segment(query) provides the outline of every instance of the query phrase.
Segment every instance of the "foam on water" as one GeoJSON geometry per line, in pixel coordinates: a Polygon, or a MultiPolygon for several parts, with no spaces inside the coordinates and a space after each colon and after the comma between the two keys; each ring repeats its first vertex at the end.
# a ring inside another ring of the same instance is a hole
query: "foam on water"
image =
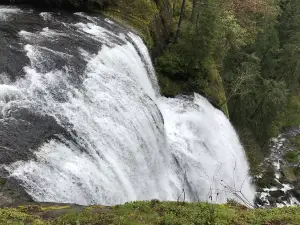
{"type": "MultiPolygon", "coordinates": [[[[37,101],[43,110],[52,114],[62,125],[66,119],[78,133],[81,138],[80,142],[85,148],[86,152],[82,152],[77,146],[68,147],[64,144],[53,141],[42,146],[37,154],[37,161],[15,163],[8,168],[12,175],[24,181],[28,191],[37,201],[74,202],[83,204],[98,203],[110,204],[133,200],[142,199],[146,196],[150,198],[163,198],[169,194],[164,189],[167,182],[167,170],[163,171],[167,160],[164,156],[164,138],[162,118],[155,104],[148,96],[139,84],[139,76],[147,73],[139,56],[132,45],[128,43],[127,45],[113,48],[103,47],[99,54],[89,61],[85,72],[86,78],[83,83],[83,88],[79,91],[70,87],[66,88],[68,101],[64,103],[58,103],[53,100],[49,87],[61,83],[67,84],[66,74],[58,73],[39,74],[31,68],[27,68],[27,80],[22,82],[26,89],[26,94],[37,101]],[[44,93],[43,99],[40,99],[40,92],[44,93]]],[[[26,46],[30,59],[36,52],[26,46]]],[[[145,78],[144,87],[151,86],[149,80],[145,78]]],[[[149,95],[154,95],[153,90],[149,89],[149,95]]],[[[40,65],[35,61],[31,60],[35,66],[40,65]]]]}
{"type": "MultiPolygon", "coordinates": [[[[85,36],[87,41],[96,40],[102,44],[97,54],[78,47],[77,51],[86,64],[82,74],[73,71],[70,64],[66,63],[63,69],[54,68],[50,71],[43,68],[50,57],[57,57],[63,61],[67,61],[73,56],[59,50],[39,46],[34,43],[23,45],[31,64],[24,68],[25,76],[14,83],[6,85],[0,96],[17,91],[22,96],[14,100],[14,104],[33,109],[36,112],[53,116],[57,123],[69,131],[72,140],[56,139],[43,143],[35,153],[36,158],[28,161],[19,161],[5,166],[11,177],[17,178],[34,200],[50,202],[65,202],[83,204],[116,204],[128,201],[153,199],[172,200],[181,199],[183,190],[188,201],[207,201],[209,195],[217,196],[216,202],[224,202],[229,198],[235,197],[231,188],[242,192],[250,202],[254,199],[254,192],[248,178],[248,166],[243,149],[233,128],[224,114],[215,108],[204,98],[197,94],[193,97],[168,99],[160,96],[159,89],[149,54],[141,39],[133,33],[120,34],[91,22],[94,18],[85,23],[63,24],[76,32],[73,36],[85,36]],[[80,78],[81,83],[71,82],[74,77],[80,78]]],[[[42,35],[36,38],[51,38],[54,34],[50,27],[42,30],[42,35]]],[[[29,35],[25,30],[19,34],[25,37],[29,35]]],[[[4,107],[9,107],[9,102],[4,102],[4,107]]],[[[79,13],[80,18],[85,14],[79,13]]]]}
{"type": "Polygon", "coordinates": [[[21,12],[21,10],[15,7],[5,6],[1,6],[0,9],[0,21],[8,21],[12,19],[14,15],[21,12]]]}
{"type": "Polygon", "coordinates": [[[247,163],[243,149],[235,132],[229,121],[222,112],[215,108],[202,96],[195,94],[194,98],[188,99],[183,97],[174,99],[160,98],[158,104],[165,119],[165,129],[168,140],[168,144],[175,159],[171,182],[178,188],[183,188],[189,192],[187,199],[191,201],[209,201],[209,196],[218,202],[225,202],[235,192],[237,193],[241,191],[250,202],[253,198],[253,190],[249,182],[247,163]]]}
{"type": "Polygon", "coordinates": [[[53,19],[52,18],[52,17],[51,13],[47,12],[43,12],[41,13],[40,14],[40,15],[45,21],[53,19]]]}

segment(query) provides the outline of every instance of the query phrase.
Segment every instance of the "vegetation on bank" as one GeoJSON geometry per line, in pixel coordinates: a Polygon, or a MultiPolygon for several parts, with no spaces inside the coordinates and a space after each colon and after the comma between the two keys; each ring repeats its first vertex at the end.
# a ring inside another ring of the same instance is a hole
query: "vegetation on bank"
{"type": "Polygon", "coordinates": [[[253,174],[257,174],[260,170],[259,166],[261,162],[268,153],[266,149],[269,138],[275,136],[287,127],[299,125],[300,105],[299,84],[300,66],[300,0],[247,0],[243,1],[229,0],[222,1],[212,0],[171,0],[173,11],[173,23],[174,35],[170,37],[170,42],[165,50],[156,60],[156,67],[162,94],[173,97],[179,94],[196,92],[201,93],[228,115],[238,131],[247,153],[253,174]]]}
{"type": "Polygon", "coordinates": [[[261,171],[259,167],[263,159],[268,155],[267,146],[269,138],[276,136],[283,130],[288,127],[300,125],[300,94],[299,89],[300,61],[300,0],[247,0],[243,1],[231,0],[220,1],[216,0],[155,0],[131,1],[115,1],[105,10],[106,14],[122,21],[126,21],[139,31],[150,49],[154,49],[155,66],[162,94],[169,97],[196,92],[203,95],[230,118],[238,132],[245,148],[251,165],[251,174],[257,174],[261,171]]]}
{"type": "MultiPolygon", "coordinates": [[[[284,152],[283,158],[286,162],[286,163],[282,170],[284,177],[284,182],[288,182],[293,184],[296,188],[296,190],[299,190],[300,186],[300,135],[297,135],[294,139],[290,140],[290,145],[294,146],[293,147],[292,150],[285,153],[284,152]]],[[[297,194],[299,194],[299,191],[297,191],[297,194]]]]}
{"type": "Polygon", "coordinates": [[[151,224],[155,225],[159,224],[172,225],[259,225],[265,224],[272,225],[300,225],[300,208],[296,207],[271,209],[248,209],[233,202],[225,205],[216,205],[204,203],[161,202],[154,200],[148,202],[140,202],[128,203],[111,207],[95,206],[88,207],[61,205],[33,205],[21,206],[14,208],[4,208],[0,209],[0,224],[4,224],[19,225],[23,224],[44,225],[99,225],[97,224],[106,225],[111,224],[128,225],[151,224]]]}

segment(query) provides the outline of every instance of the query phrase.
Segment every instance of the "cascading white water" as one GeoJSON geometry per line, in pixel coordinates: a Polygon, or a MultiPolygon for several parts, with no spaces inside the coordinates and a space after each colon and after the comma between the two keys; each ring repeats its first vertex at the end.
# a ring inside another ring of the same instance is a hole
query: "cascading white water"
{"type": "MultiPolygon", "coordinates": [[[[4,166],[11,176],[18,179],[26,190],[36,201],[77,203],[82,204],[117,204],[135,200],[147,200],[151,199],[172,200],[182,199],[183,190],[187,201],[206,201],[210,195],[219,202],[224,202],[229,198],[234,198],[231,188],[242,192],[249,201],[253,201],[254,193],[248,174],[248,166],[243,149],[233,128],[224,114],[199,95],[169,99],[159,95],[159,90],[151,60],[146,47],[137,35],[130,33],[116,33],[97,24],[96,19],[77,12],[76,16],[87,18],[87,22],[72,23],[62,22],[66,30],[56,30],[46,27],[37,32],[20,31],[19,35],[25,41],[24,49],[31,63],[24,68],[25,77],[13,82],[0,82],[0,110],[4,118],[9,116],[10,107],[17,105],[54,118],[60,126],[64,127],[76,142],[62,138],[52,139],[42,144],[35,153],[36,158],[16,162],[4,166]],[[79,37],[98,43],[100,50],[95,53],[79,47],[72,46],[86,66],[81,74],[72,69],[74,56],[67,50],[45,47],[40,44],[43,40],[60,44],[60,38],[68,36],[79,37]],[[56,69],[53,57],[65,63],[62,67],[56,69]],[[76,76],[81,82],[71,82],[76,76]]],[[[42,12],[41,17],[46,20],[51,16],[42,12]]],[[[113,24],[107,18],[104,23],[113,24]]]]}

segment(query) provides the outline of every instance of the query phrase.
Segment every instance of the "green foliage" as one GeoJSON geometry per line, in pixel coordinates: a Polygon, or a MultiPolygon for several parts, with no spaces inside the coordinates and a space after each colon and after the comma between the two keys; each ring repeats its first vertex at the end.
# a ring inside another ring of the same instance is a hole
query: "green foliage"
{"type": "Polygon", "coordinates": [[[96,225],[100,224],[105,225],[113,224],[126,225],[137,225],[141,224],[148,225],[166,224],[173,225],[246,225],[271,224],[283,224],[296,225],[300,223],[300,208],[296,207],[271,209],[249,209],[233,201],[229,201],[228,205],[217,205],[205,203],[194,203],[160,202],[155,200],[148,202],[137,202],[129,203],[112,207],[92,207],[82,207],[81,213],[72,213],[72,206],[70,206],[69,212],[65,212],[63,215],[57,214],[53,214],[49,209],[50,218],[42,214],[49,220],[41,219],[40,212],[33,213],[31,212],[25,213],[13,208],[0,209],[0,223],[18,225],[24,224],[45,225],[58,225],[62,224],[77,225],[96,225]]]}
{"type": "MultiPolygon", "coordinates": [[[[243,30],[236,22],[234,16],[221,10],[219,1],[211,0],[207,1],[203,0],[195,10],[197,14],[195,20],[186,18],[183,23],[178,41],[169,45],[167,49],[161,56],[157,58],[155,63],[162,94],[168,96],[173,96],[184,93],[190,93],[195,92],[204,94],[210,100],[220,107],[228,116],[227,109],[227,105],[222,103],[226,102],[226,98],[221,77],[218,69],[219,65],[227,50],[227,41],[223,41],[225,36],[230,36],[230,41],[236,39],[240,40],[243,35],[243,30]]],[[[189,0],[186,7],[186,15],[189,15],[192,7],[189,0]]]]}
{"type": "Polygon", "coordinates": [[[298,174],[298,168],[293,166],[289,167],[290,166],[285,166],[282,168],[282,172],[284,176],[284,180],[288,182],[293,183],[298,179],[296,175],[298,174]]]}
{"type": "Polygon", "coordinates": [[[0,187],[6,184],[6,179],[0,178],[0,187]]]}
{"type": "Polygon", "coordinates": [[[236,131],[240,134],[240,139],[244,147],[250,166],[250,172],[253,176],[262,174],[261,173],[261,169],[260,165],[263,159],[264,159],[264,155],[261,147],[258,142],[255,138],[250,130],[246,128],[243,128],[236,131]]]}
{"type": "Polygon", "coordinates": [[[296,88],[299,80],[299,64],[300,44],[299,46],[300,40],[300,26],[299,22],[300,18],[300,10],[299,1],[295,0],[286,0],[288,1],[283,1],[281,6],[283,13],[280,15],[279,20],[280,24],[279,29],[279,33],[281,41],[282,49],[280,57],[282,58],[280,65],[281,66],[280,70],[282,73],[282,77],[292,88],[296,88]]]}
{"type": "MultiPolygon", "coordinates": [[[[246,131],[247,135],[240,133],[244,145],[252,168],[252,173],[257,173],[261,161],[266,154],[263,147],[270,137],[275,136],[287,127],[300,124],[300,99],[297,91],[300,72],[300,4],[299,0],[273,1],[245,1],[237,3],[233,0],[228,0],[222,3],[215,0],[197,0],[193,1],[187,1],[184,20],[180,32],[179,41],[170,44],[166,51],[156,60],[156,67],[162,94],[168,96],[173,96],[183,93],[199,92],[226,112],[228,107],[229,117],[240,131],[246,131]],[[258,4],[261,8],[255,8],[258,4]]],[[[177,23],[180,13],[181,1],[173,0],[174,19],[177,23]]]]}
{"type": "Polygon", "coordinates": [[[39,217],[30,215],[16,209],[4,208],[6,209],[0,209],[0,224],[6,224],[17,225],[28,224],[37,225],[48,224],[48,222],[44,221],[42,221],[39,217]]]}
{"type": "MultiPolygon", "coordinates": [[[[250,54],[246,52],[242,53],[234,51],[230,53],[225,62],[224,77],[225,81],[228,85],[229,92],[228,99],[229,111],[230,117],[238,127],[244,127],[248,128],[253,132],[260,143],[264,143],[272,134],[271,131],[272,131],[271,127],[272,123],[278,115],[278,111],[286,105],[288,100],[288,90],[284,82],[264,77],[261,71],[261,66],[262,60],[254,52],[250,54]]],[[[248,49],[243,50],[248,52],[248,49]]]]}
{"type": "Polygon", "coordinates": [[[295,138],[295,143],[298,151],[299,149],[300,151],[300,135],[298,134],[295,138]]]}
{"type": "Polygon", "coordinates": [[[277,116],[272,122],[271,126],[271,130],[272,136],[277,136],[284,128],[296,126],[300,125],[300,99],[298,94],[295,95],[290,97],[288,104],[279,112],[277,116]]]}
{"type": "Polygon", "coordinates": [[[113,18],[125,26],[130,26],[138,32],[144,39],[149,48],[153,46],[153,41],[150,33],[149,26],[158,10],[154,1],[150,0],[123,0],[121,1],[114,1],[114,4],[109,4],[109,7],[106,8],[104,12],[106,15],[113,18]]]}
{"type": "Polygon", "coordinates": [[[229,51],[225,58],[222,70],[222,74],[227,88],[227,95],[230,117],[236,126],[240,128],[245,128],[251,131],[254,139],[263,146],[270,137],[278,135],[285,127],[299,124],[299,99],[297,91],[298,79],[298,49],[300,45],[300,40],[297,33],[300,26],[295,22],[299,16],[299,4],[295,6],[295,1],[285,1],[280,4],[274,2],[273,4],[281,7],[282,11],[279,17],[256,17],[252,18],[258,26],[257,36],[255,42],[246,42],[245,46],[239,49],[233,48],[229,51]],[[289,7],[293,4],[294,8],[289,7]]]}
{"type": "Polygon", "coordinates": [[[299,162],[299,157],[298,159],[299,153],[298,151],[290,151],[286,153],[285,152],[284,156],[283,156],[286,161],[290,163],[295,163],[299,162]]]}
{"type": "MultiPolygon", "coordinates": [[[[153,17],[158,10],[154,1],[150,0],[124,0],[120,1],[116,0],[118,1],[113,1],[114,4],[110,4],[108,8],[107,7],[106,12],[110,13],[111,11],[112,15],[118,16],[125,20],[126,22],[139,24],[144,26],[149,25],[153,18],[153,17]]],[[[140,28],[142,27],[137,27],[140,28]]]]}

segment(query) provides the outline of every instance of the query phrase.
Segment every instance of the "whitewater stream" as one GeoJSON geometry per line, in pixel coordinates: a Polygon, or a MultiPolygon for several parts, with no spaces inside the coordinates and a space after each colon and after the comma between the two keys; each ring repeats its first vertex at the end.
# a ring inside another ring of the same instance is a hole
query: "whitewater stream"
{"type": "Polygon", "coordinates": [[[10,179],[15,179],[35,201],[110,205],[131,201],[156,199],[165,200],[226,202],[228,198],[235,198],[241,194],[251,203],[254,198],[255,192],[248,175],[248,165],[243,148],[234,129],[224,114],[199,95],[168,98],[160,96],[159,88],[153,66],[147,48],[140,37],[105,18],[81,13],[53,12],[43,12],[27,8],[0,6],[0,154],[1,176],[10,179]]]}

